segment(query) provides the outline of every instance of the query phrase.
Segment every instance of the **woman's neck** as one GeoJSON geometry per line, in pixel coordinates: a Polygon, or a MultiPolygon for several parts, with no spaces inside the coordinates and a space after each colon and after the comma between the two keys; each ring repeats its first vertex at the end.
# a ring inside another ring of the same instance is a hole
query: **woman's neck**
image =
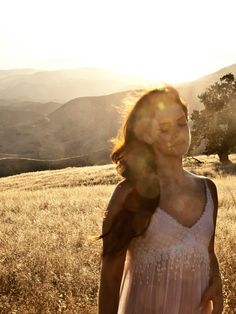
{"type": "Polygon", "coordinates": [[[179,184],[183,183],[184,179],[186,178],[182,163],[182,159],[180,156],[180,158],[173,156],[166,156],[158,155],[156,161],[158,166],[157,171],[159,179],[160,185],[169,184],[179,184]]]}

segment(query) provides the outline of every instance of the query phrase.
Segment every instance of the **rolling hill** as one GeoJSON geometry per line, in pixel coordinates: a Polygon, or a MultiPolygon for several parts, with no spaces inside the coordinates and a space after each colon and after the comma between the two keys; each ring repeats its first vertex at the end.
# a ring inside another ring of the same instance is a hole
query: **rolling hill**
{"type": "Polygon", "coordinates": [[[36,71],[30,70],[26,71],[19,70],[19,74],[16,70],[0,71],[0,99],[20,101],[47,102],[53,102],[64,103],[74,98],[88,96],[96,96],[109,94],[119,92],[123,90],[139,88],[151,82],[145,80],[130,76],[119,74],[106,70],[94,68],[83,68],[79,69],[64,70],[50,71],[36,71]]]}
{"type": "Polygon", "coordinates": [[[105,96],[91,97],[83,97],[75,99],[65,104],[53,112],[39,120],[33,123],[17,126],[6,127],[0,130],[0,157],[6,157],[6,154],[16,154],[15,157],[21,157],[45,159],[54,159],[70,157],[90,154],[99,150],[105,150],[109,151],[109,147],[108,142],[111,137],[116,135],[120,122],[120,117],[117,108],[121,106],[123,99],[131,92],[123,92],[105,96]]]}
{"type": "Polygon", "coordinates": [[[29,111],[17,110],[12,110],[8,108],[4,107],[0,107],[0,129],[4,129],[4,128],[12,126],[16,127],[19,125],[31,123],[35,122],[43,117],[44,116],[40,114],[35,112],[29,111]]]}
{"type": "Polygon", "coordinates": [[[233,64],[218,71],[202,77],[194,81],[188,82],[184,82],[186,83],[176,85],[176,86],[180,93],[190,106],[190,108],[193,108],[199,110],[203,108],[203,106],[200,102],[197,96],[204,92],[207,87],[217,81],[224,75],[228,73],[233,73],[236,77],[236,64],[233,64]]]}
{"type": "MultiPolygon", "coordinates": [[[[126,99],[133,96],[136,92],[134,89],[106,95],[77,97],[63,104],[52,102],[44,103],[38,102],[22,101],[14,99],[0,100],[0,158],[4,158],[1,162],[1,169],[4,169],[4,163],[12,174],[40,169],[50,169],[47,167],[52,167],[53,160],[66,159],[62,163],[65,167],[71,165],[69,159],[75,157],[76,158],[76,165],[95,164],[102,164],[110,161],[109,157],[111,150],[111,138],[115,136],[121,124],[121,117],[120,113],[124,108],[124,103],[126,99]],[[32,163],[24,161],[23,159],[43,160],[32,167],[32,163]]],[[[216,81],[225,74],[230,72],[236,74],[236,64],[192,82],[189,82],[176,86],[180,93],[189,105],[189,111],[201,108],[197,96],[205,90],[208,85],[216,81]]],[[[65,79],[65,73],[71,78],[71,73],[80,73],[79,80],[82,79],[82,73],[91,90],[98,87],[93,85],[97,72],[97,82],[101,74],[103,74],[102,87],[108,86],[112,89],[115,85],[109,85],[107,80],[110,74],[102,71],[93,72],[84,69],[82,72],[64,71],[56,71],[59,76],[57,80],[65,79]]],[[[1,84],[1,79],[9,79],[13,77],[17,81],[17,75],[14,71],[7,76],[7,71],[0,71],[0,86],[1,84]]],[[[23,72],[18,75],[21,79],[28,75],[46,75],[44,72],[40,73],[31,71],[30,74],[23,72]]],[[[52,78],[56,75],[55,71],[52,73],[46,73],[52,78]]],[[[77,90],[81,89],[81,85],[77,85],[77,90]]],[[[100,93],[104,92],[104,89],[100,88],[100,93]]],[[[0,87],[0,98],[2,97],[0,87]]],[[[44,83],[49,82],[45,79],[44,83]]]]}
{"type": "MultiPolygon", "coordinates": [[[[72,168],[21,174],[0,179],[0,230],[1,234],[0,241],[1,245],[0,256],[1,263],[0,272],[1,283],[0,290],[0,314],[19,313],[50,313],[54,314],[63,313],[76,313],[93,314],[98,313],[97,304],[98,289],[101,266],[101,241],[91,241],[91,236],[101,234],[103,218],[111,196],[117,184],[122,178],[117,175],[114,165],[72,168]],[[62,310],[58,310],[58,304],[63,304],[62,310]]],[[[236,254],[235,247],[236,227],[235,229],[236,216],[235,209],[236,179],[235,175],[216,170],[217,159],[213,156],[198,156],[203,162],[200,166],[196,166],[194,162],[188,165],[188,170],[197,174],[204,175],[213,180],[217,187],[219,204],[215,236],[215,252],[218,259],[223,284],[224,306],[224,314],[231,314],[235,313],[236,254]]],[[[235,154],[231,159],[236,161],[235,154]]]]}

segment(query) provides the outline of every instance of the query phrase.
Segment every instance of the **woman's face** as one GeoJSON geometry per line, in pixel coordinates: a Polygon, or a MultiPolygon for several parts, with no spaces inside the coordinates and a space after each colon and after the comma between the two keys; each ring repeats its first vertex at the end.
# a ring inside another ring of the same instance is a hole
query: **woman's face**
{"type": "Polygon", "coordinates": [[[184,112],[182,108],[179,104],[174,103],[169,105],[162,111],[157,113],[155,119],[157,120],[159,137],[158,135],[156,139],[152,144],[154,149],[164,154],[169,155],[182,156],[187,153],[190,143],[190,134],[187,120],[184,112]]]}
{"type": "Polygon", "coordinates": [[[166,102],[162,100],[163,101],[157,101],[156,106],[152,112],[149,116],[141,113],[136,121],[134,130],[137,137],[151,145],[152,145],[155,151],[165,155],[172,156],[182,156],[187,153],[190,143],[190,133],[187,120],[184,112],[181,106],[174,102],[172,103],[168,101],[168,105],[165,105],[166,102]]]}

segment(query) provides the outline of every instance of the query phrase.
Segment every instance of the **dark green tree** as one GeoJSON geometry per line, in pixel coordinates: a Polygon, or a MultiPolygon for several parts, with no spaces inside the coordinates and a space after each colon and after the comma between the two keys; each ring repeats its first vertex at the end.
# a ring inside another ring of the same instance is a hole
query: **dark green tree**
{"type": "Polygon", "coordinates": [[[201,102],[204,106],[204,109],[200,111],[194,110],[191,116],[192,122],[192,143],[190,148],[190,152],[201,145],[204,147],[202,153],[209,155],[210,154],[218,154],[219,158],[222,163],[230,163],[228,155],[236,151],[236,79],[232,73],[228,73],[222,77],[216,82],[207,88],[205,92],[198,96],[201,102]]]}

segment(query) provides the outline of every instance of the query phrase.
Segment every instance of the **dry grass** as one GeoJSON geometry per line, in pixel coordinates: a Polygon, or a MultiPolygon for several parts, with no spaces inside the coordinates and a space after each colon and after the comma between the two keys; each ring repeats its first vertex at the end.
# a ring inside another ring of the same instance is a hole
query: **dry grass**
{"type": "MultiPolygon", "coordinates": [[[[88,241],[88,236],[100,233],[103,212],[116,183],[121,179],[115,172],[114,165],[102,166],[68,169],[24,174],[0,179],[0,248],[0,313],[87,313],[92,314],[96,313],[97,292],[98,288],[100,263],[99,258],[101,243],[88,241]]],[[[215,157],[202,157],[205,161],[204,165],[196,167],[194,162],[186,161],[186,167],[197,173],[207,174],[212,177],[217,185],[219,194],[219,212],[216,233],[216,252],[219,260],[224,286],[225,308],[224,313],[235,313],[236,303],[236,250],[235,246],[236,230],[235,200],[236,194],[236,176],[232,174],[234,170],[234,166],[226,170],[217,170],[215,157]]]]}
{"type": "Polygon", "coordinates": [[[111,192],[112,186],[98,186],[92,187],[58,188],[45,191],[8,191],[0,193],[1,207],[0,245],[2,249],[0,255],[1,262],[0,281],[0,313],[7,313],[47,313],[79,313],[82,308],[94,304],[96,296],[99,267],[99,255],[100,243],[91,244],[86,238],[91,234],[97,234],[100,227],[102,213],[107,201],[107,196],[111,192]]]}
{"type": "Polygon", "coordinates": [[[117,175],[115,170],[115,166],[111,164],[111,165],[98,166],[82,167],[71,167],[63,169],[57,170],[52,170],[24,173],[18,175],[6,177],[0,179],[0,191],[12,190],[25,191],[41,190],[55,188],[68,188],[82,186],[92,186],[100,184],[104,184],[108,185],[117,183],[122,178],[117,175]]]}

